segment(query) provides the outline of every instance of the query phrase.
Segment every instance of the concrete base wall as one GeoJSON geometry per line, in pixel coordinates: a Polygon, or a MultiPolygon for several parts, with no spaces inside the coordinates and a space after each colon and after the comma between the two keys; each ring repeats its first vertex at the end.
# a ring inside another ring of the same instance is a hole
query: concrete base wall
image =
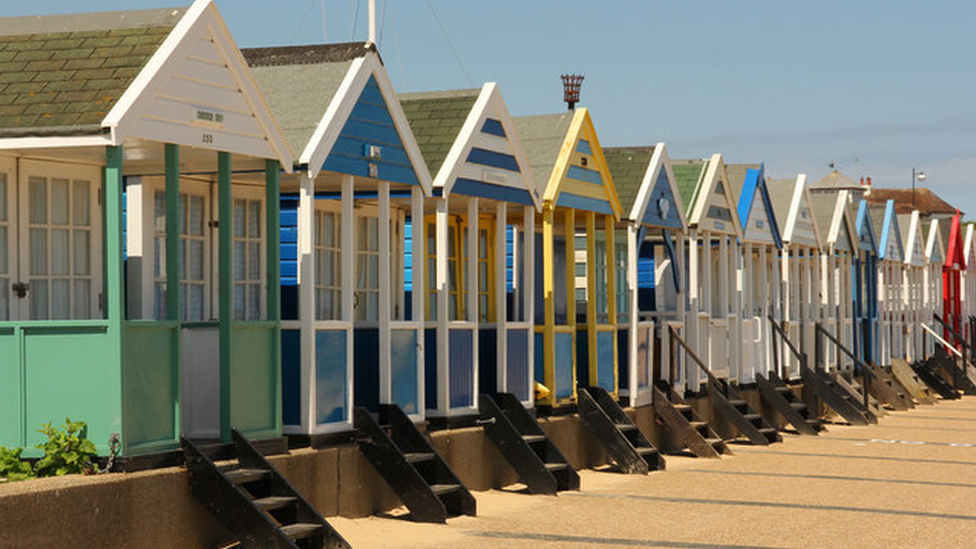
{"type": "MultiPolygon", "coordinates": [[[[131,549],[166,547],[211,548],[234,539],[190,493],[188,475],[184,468],[168,468],[142,472],[91,477],[77,476],[0,484],[0,549],[70,547],[77,549],[116,547],[131,549]]],[[[398,499],[353,443],[319,450],[303,449],[269,459],[312,504],[326,516],[364,517],[389,511],[400,505],[398,499]]],[[[518,482],[514,471],[479,427],[432,432],[430,438],[435,448],[470,490],[488,490],[518,482]]],[[[539,423],[570,462],[579,469],[608,464],[606,453],[575,414],[541,419],[539,423]]],[[[627,410],[647,437],[667,448],[668,432],[655,424],[652,406],[627,410]]],[[[705,419],[713,418],[706,400],[692,403],[705,419]]],[[[759,398],[757,391],[744,392],[755,407],[759,398]]]]}

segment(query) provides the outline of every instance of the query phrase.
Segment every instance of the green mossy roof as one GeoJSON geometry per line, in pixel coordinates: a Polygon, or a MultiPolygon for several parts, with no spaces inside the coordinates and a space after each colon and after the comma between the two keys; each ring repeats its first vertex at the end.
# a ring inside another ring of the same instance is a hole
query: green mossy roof
{"type": "Polygon", "coordinates": [[[11,35],[0,35],[0,135],[9,136],[44,135],[75,135],[101,132],[101,122],[173,29],[173,24],[151,24],[138,27],[11,35]]]}
{"type": "Polygon", "coordinates": [[[703,160],[691,159],[693,160],[672,160],[671,164],[682,203],[686,209],[686,213],[690,214],[694,207],[693,200],[696,193],[698,182],[704,169],[707,167],[707,161],[703,160]]]}
{"type": "Polygon", "coordinates": [[[604,148],[603,152],[625,216],[629,216],[632,210],[645,175],[656,147],[622,147],[604,148]]]}
{"type": "Polygon", "coordinates": [[[399,94],[400,103],[432,176],[436,177],[481,91],[480,88],[445,92],[399,94]]]}
{"type": "Polygon", "coordinates": [[[517,117],[512,120],[540,191],[545,194],[554,168],[574,116],[574,111],[563,113],[517,117]]]}

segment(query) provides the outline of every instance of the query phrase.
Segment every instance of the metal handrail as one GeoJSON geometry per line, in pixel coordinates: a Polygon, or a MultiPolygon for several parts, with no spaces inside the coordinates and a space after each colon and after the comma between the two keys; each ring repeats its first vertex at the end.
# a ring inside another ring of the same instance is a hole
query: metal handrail
{"type": "MultiPolygon", "coordinates": [[[[963,359],[963,368],[965,368],[965,355],[957,349],[937,333],[930,327],[920,321],[919,325],[923,328],[923,348],[927,346],[927,341],[925,340],[926,332],[932,336],[937,342],[941,342],[944,347],[959,357],[963,359]]],[[[953,368],[953,389],[958,391],[959,387],[959,368],[953,368]]]]}
{"type": "MultiPolygon", "coordinates": [[[[938,315],[934,313],[932,318],[939,323],[949,334],[953,336],[954,340],[966,350],[972,353],[972,348],[969,342],[967,342],[963,336],[949,324],[938,315]]],[[[965,353],[963,353],[962,357],[965,361],[965,353]]]]}
{"type": "Polygon", "coordinates": [[[800,351],[789,338],[784,328],[785,320],[779,322],[770,314],[768,318],[773,329],[773,339],[772,337],[774,366],[780,378],[785,379],[786,377],[781,366],[779,354],[777,346],[777,336],[781,339],[790,351],[796,358],[799,362],[801,368],[809,368],[808,363],[808,355],[804,352],[800,351]]]}
{"type": "MultiPolygon", "coordinates": [[[[839,341],[834,335],[829,332],[817,321],[815,324],[815,330],[818,337],[826,336],[837,348],[853,360],[864,375],[862,387],[863,399],[865,409],[869,411],[869,386],[874,375],[869,366],[839,341]]],[[[816,347],[820,348],[819,341],[816,347]]]]}
{"type": "MultiPolygon", "coordinates": [[[[706,373],[710,386],[715,386],[715,388],[728,398],[728,394],[726,388],[724,387],[700,358],[690,347],[676,332],[673,326],[668,326],[669,333],[673,351],[675,345],[680,345],[685,351],[688,356],[698,365],[700,369],[706,373]]],[[[672,352],[670,358],[672,365],[676,359],[676,353],[672,352]]]]}

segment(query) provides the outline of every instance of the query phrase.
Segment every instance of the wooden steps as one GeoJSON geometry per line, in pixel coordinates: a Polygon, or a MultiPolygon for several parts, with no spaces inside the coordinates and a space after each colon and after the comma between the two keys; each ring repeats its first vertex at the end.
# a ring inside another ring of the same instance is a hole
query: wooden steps
{"type": "Polygon", "coordinates": [[[694,411],[673,389],[667,382],[659,381],[654,385],[653,404],[656,414],[674,433],[679,443],[686,447],[698,457],[717,458],[722,454],[732,454],[725,443],[694,411]]]}
{"type": "Polygon", "coordinates": [[[235,458],[232,464],[219,467],[203,452],[188,439],[182,438],[181,442],[190,476],[191,491],[195,498],[206,506],[219,522],[238,538],[242,547],[281,549],[297,549],[301,547],[339,549],[349,549],[349,545],[343,538],[239,432],[232,431],[235,458]]]}
{"type": "Polygon", "coordinates": [[[578,473],[540,427],[536,420],[515,396],[509,393],[499,393],[494,396],[479,394],[480,423],[488,437],[516,472],[531,494],[555,494],[559,491],[578,490],[580,482],[578,473]]]}
{"type": "Polygon", "coordinates": [[[936,393],[922,381],[906,360],[900,359],[892,359],[891,372],[894,378],[905,388],[908,393],[917,403],[929,405],[937,402],[936,393]]]}
{"type": "Polygon", "coordinates": [[[717,380],[710,377],[708,394],[713,410],[727,420],[744,436],[754,445],[767,445],[771,443],[782,441],[781,434],[759,414],[755,412],[749,404],[731,384],[724,380],[717,380]]]}
{"type": "Polygon", "coordinates": [[[775,372],[768,372],[768,378],[756,373],[755,379],[761,395],[764,401],[780,413],[800,435],[818,435],[825,427],[818,417],[812,414],[808,405],[800,400],[789,386],[777,376],[775,372]]]}
{"type": "Polygon", "coordinates": [[[826,405],[839,415],[848,423],[854,425],[868,425],[870,422],[867,416],[861,412],[860,408],[852,402],[852,396],[846,391],[840,388],[828,374],[802,366],[801,375],[806,387],[810,389],[811,394],[819,401],[826,405]]]}
{"type": "Polygon", "coordinates": [[[605,389],[598,387],[588,387],[578,392],[579,400],[578,409],[581,420],[588,429],[602,444],[619,471],[632,474],[646,474],[650,471],[665,469],[665,463],[658,450],[641,432],[637,426],[605,389]]]}

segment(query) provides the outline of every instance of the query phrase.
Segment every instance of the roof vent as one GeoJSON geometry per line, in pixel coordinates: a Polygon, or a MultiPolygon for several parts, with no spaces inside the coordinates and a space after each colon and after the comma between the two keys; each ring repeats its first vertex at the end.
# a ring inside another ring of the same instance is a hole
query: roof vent
{"type": "Polygon", "coordinates": [[[581,74],[563,74],[561,77],[563,83],[564,93],[564,100],[567,104],[569,110],[574,110],[575,106],[579,99],[581,84],[585,76],[581,74]]]}

